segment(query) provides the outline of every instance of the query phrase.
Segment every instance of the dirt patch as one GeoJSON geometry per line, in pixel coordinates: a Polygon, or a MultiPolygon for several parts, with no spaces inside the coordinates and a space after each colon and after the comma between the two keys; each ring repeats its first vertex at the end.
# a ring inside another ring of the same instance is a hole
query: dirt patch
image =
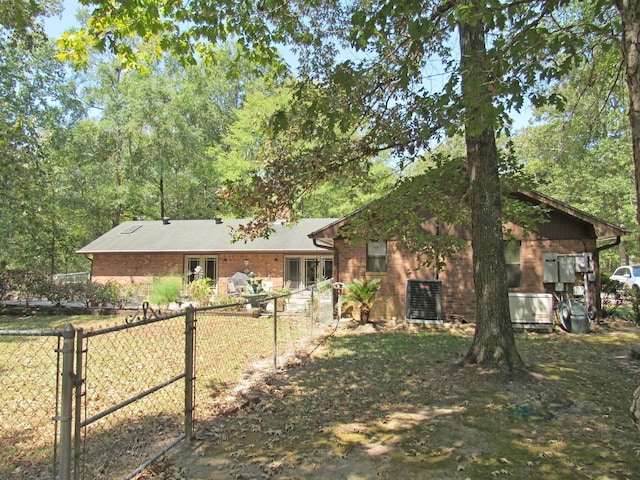
{"type": "Polygon", "coordinates": [[[640,472],[640,434],[632,424],[629,409],[633,391],[640,382],[640,362],[629,357],[630,348],[640,345],[639,330],[632,324],[608,322],[587,335],[518,333],[518,348],[531,374],[517,379],[506,378],[500,372],[474,367],[455,367],[472,342],[473,326],[410,332],[399,326],[392,329],[342,327],[275,376],[258,371],[199,418],[196,440],[175,451],[137,478],[232,479],[308,479],[313,480],[498,478],[553,479],[581,478],[632,479],[640,472]]]}

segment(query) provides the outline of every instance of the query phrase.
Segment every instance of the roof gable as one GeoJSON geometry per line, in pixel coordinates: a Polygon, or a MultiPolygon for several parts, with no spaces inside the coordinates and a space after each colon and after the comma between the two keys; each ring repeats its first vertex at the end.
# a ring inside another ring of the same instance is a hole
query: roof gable
{"type": "MultiPolygon", "coordinates": [[[[555,221],[562,221],[576,223],[578,227],[574,228],[574,232],[592,230],[597,238],[603,240],[628,235],[630,232],[620,227],[575,208],[565,203],[556,200],[537,192],[529,191],[516,191],[511,194],[516,198],[534,205],[543,205],[551,210],[555,221]]],[[[310,237],[317,240],[321,240],[328,243],[330,239],[336,238],[339,234],[340,228],[346,224],[350,218],[359,214],[368,207],[365,206],[344,217],[340,218],[309,234],[310,237]]]]}

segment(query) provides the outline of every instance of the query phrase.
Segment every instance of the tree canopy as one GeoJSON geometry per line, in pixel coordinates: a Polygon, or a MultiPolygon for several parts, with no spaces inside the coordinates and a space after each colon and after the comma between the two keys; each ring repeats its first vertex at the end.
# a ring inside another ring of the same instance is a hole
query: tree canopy
{"type": "MultiPolygon", "coordinates": [[[[442,208],[434,204],[436,214],[443,220],[471,219],[473,227],[474,272],[479,328],[467,361],[520,367],[509,320],[503,251],[505,207],[501,193],[522,181],[527,171],[552,188],[570,187],[558,181],[571,163],[549,153],[559,176],[542,175],[544,156],[526,159],[527,168],[522,172],[511,150],[496,145],[496,136],[512,133],[511,113],[530,103],[542,113],[574,103],[572,85],[584,84],[579,68],[598,44],[613,45],[610,40],[623,30],[624,52],[633,51],[633,18],[627,15],[631,2],[616,4],[621,23],[609,3],[598,0],[583,8],[569,0],[510,2],[473,0],[418,2],[375,1],[323,2],[268,0],[241,2],[124,1],[91,0],[84,3],[92,9],[85,28],[62,36],[59,57],[95,69],[93,47],[116,54],[114,59],[102,63],[88,96],[102,112],[79,123],[67,151],[80,161],[76,179],[99,178],[97,191],[81,190],[115,224],[123,218],[175,213],[187,218],[227,207],[256,218],[243,232],[248,235],[262,234],[275,219],[295,221],[307,212],[327,209],[327,189],[340,198],[355,191],[365,195],[386,193],[398,178],[397,191],[405,189],[419,206],[421,194],[435,187],[432,178],[446,178],[442,208]],[[464,155],[440,156],[419,176],[412,176],[409,166],[423,159],[441,140],[459,135],[464,139],[464,155]],[[281,51],[284,45],[296,60],[296,75],[287,75],[281,51]],[[259,79],[264,79],[278,91],[261,90],[259,79]],[[221,45],[233,45],[233,56],[221,45]]],[[[593,153],[593,168],[617,146],[604,136],[597,149],[584,139],[583,125],[575,124],[571,138],[561,138],[567,160],[571,149],[583,156],[593,153]]],[[[417,209],[400,202],[384,206],[391,225],[415,225],[417,209]]],[[[447,244],[430,250],[414,227],[402,230],[406,245],[438,262],[447,244]]],[[[544,146],[530,138],[529,153],[544,146]]],[[[624,56],[628,79],[633,56],[624,56]]],[[[400,235],[396,228],[376,235],[400,235]]]]}

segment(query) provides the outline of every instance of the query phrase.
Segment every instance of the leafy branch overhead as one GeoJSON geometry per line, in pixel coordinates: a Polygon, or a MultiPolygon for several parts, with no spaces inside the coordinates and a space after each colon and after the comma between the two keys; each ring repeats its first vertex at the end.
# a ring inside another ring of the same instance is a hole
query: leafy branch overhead
{"type": "MultiPolygon", "coordinates": [[[[253,171],[220,190],[225,198],[257,218],[244,233],[255,236],[273,219],[297,220],[310,193],[330,181],[338,180],[361,189],[366,188],[373,166],[382,159],[401,180],[398,191],[411,190],[416,205],[404,204],[405,220],[397,234],[417,229],[428,177],[409,179],[405,169],[419,161],[443,139],[461,135],[465,142],[464,168],[442,161],[443,199],[451,188],[450,212],[433,205],[438,224],[469,215],[478,319],[475,341],[465,360],[470,363],[495,363],[515,370],[523,365],[516,351],[509,319],[502,225],[510,211],[504,195],[511,188],[506,173],[519,175],[498,151],[496,135],[511,133],[511,112],[521,110],[525,104],[563,106],[564,98],[551,87],[585,61],[584,49],[593,36],[600,36],[613,7],[601,0],[590,3],[592,16],[584,15],[571,0],[529,0],[513,2],[387,0],[357,1],[266,0],[239,2],[224,0],[215,3],[155,0],[130,1],[84,0],[93,10],[86,29],[63,37],[60,57],[87,63],[89,48],[113,50],[127,64],[143,67],[157,61],[166,50],[174,53],[185,63],[218,61],[216,46],[222,42],[234,42],[238,51],[258,64],[271,66],[279,79],[285,68],[279,46],[287,46],[298,64],[290,85],[290,102],[275,113],[253,171]]],[[[407,236],[406,245],[419,251],[419,242],[435,241],[426,237],[415,241],[407,236]]],[[[437,179],[436,168],[427,173],[437,179]]]]}

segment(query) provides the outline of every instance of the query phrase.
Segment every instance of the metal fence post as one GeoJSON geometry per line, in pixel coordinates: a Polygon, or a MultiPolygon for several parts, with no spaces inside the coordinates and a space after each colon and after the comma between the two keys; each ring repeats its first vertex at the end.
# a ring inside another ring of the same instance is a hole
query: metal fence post
{"type": "Polygon", "coordinates": [[[313,338],[313,334],[314,314],[315,314],[314,309],[314,294],[315,288],[316,287],[312,286],[311,291],[310,312],[310,337],[313,338]]]}
{"type": "Polygon", "coordinates": [[[195,337],[196,321],[195,310],[191,305],[186,309],[185,322],[185,410],[184,408],[185,438],[190,442],[193,438],[194,394],[195,368],[194,355],[195,357],[195,337]]]}
{"type": "Polygon", "coordinates": [[[277,300],[278,299],[274,298],[274,313],[273,317],[274,325],[274,352],[273,361],[274,373],[278,372],[277,371],[277,358],[278,354],[277,343],[278,339],[277,330],[278,323],[277,325],[277,300]]]}
{"type": "Polygon", "coordinates": [[[72,438],[72,405],[74,382],[74,356],[75,328],[70,324],[63,330],[62,367],[61,404],[60,418],[56,419],[60,422],[60,455],[59,459],[60,469],[60,480],[71,480],[72,438]]]}
{"type": "Polygon", "coordinates": [[[83,327],[76,330],[76,368],[75,391],[75,404],[74,427],[73,444],[74,442],[74,479],[79,480],[81,477],[82,468],[80,464],[82,456],[82,434],[81,429],[82,419],[82,410],[84,403],[84,377],[83,377],[85,346],[85,340],[83,327]]]}

